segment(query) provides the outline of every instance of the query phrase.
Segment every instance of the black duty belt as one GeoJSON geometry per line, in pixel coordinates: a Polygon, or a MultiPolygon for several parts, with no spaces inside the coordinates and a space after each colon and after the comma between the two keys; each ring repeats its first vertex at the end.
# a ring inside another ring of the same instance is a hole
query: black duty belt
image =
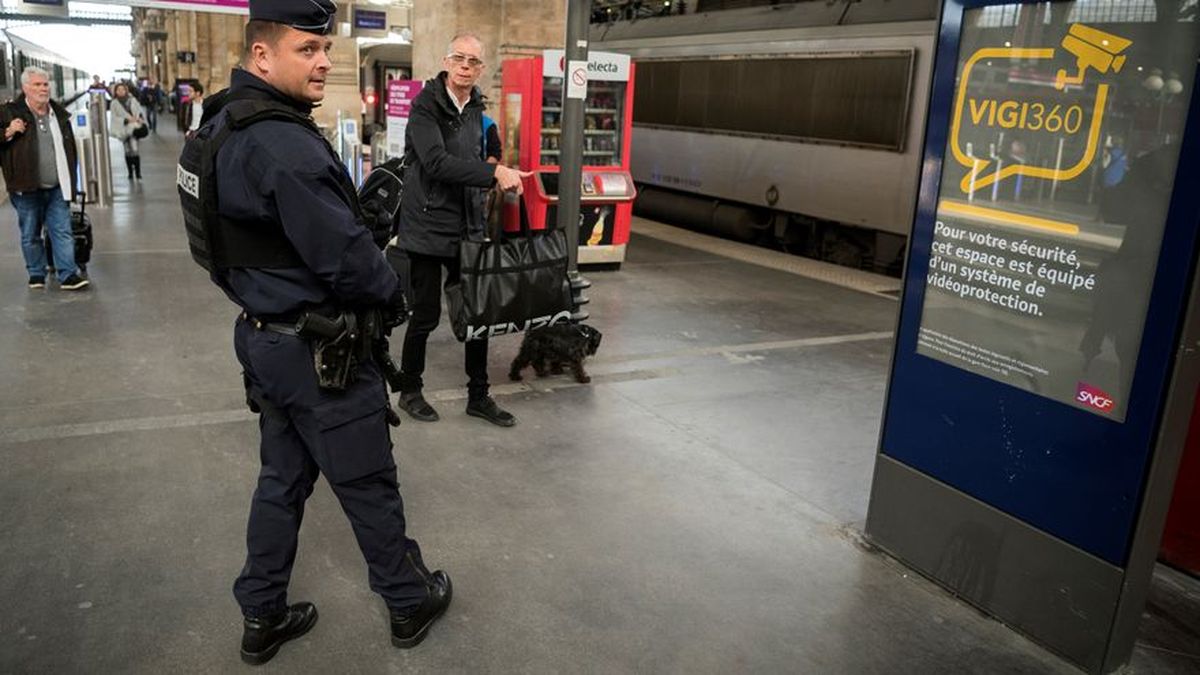
{"type": "Polygon", "coordinates": [[[296,322],[267,321],[254,317],[243,311],[241,318],[257,330],[273,332],[294,337],[300,337],[296,322]]]}

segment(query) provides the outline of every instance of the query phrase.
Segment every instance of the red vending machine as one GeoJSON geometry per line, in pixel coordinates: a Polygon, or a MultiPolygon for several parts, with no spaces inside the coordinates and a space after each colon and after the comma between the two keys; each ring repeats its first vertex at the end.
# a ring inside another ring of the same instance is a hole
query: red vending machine
{"type": "MultiPolygon", "coordinates": [[[[582,193],[579,263],[619,265],[624,259],[630,231],[632,202],[636,194],[629,167],[634,67],[628,55],[591,51],[587,68],[582,193]]],[[[504,210],[505,230],[518,231],[523,217],[532,229],[541,229],[557,221],[557,182],[560,150],[564,64],[564,50],[545,50],[541,56],[504,61],[500,123],[504,145],[504,163],[537,174],[526,182],[523,200],[507,202],[504,210]]]]}

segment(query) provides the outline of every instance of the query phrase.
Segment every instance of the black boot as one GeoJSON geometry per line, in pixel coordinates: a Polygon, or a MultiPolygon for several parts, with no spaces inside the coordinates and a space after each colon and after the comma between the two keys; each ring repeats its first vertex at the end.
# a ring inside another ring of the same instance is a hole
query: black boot
{"type": "Polygon", "coordinates": [[[452,586],[449,576],[443,571],[439,570],[432,573],[428,587],[429,595],[417,608],[405,613],[392,612],[390,618],[393,646],[405,649],[417,646],[426,636],[430,627],[445,611],[452,599],[452,586]]]}
{"type": "Polygon", "coordinates": [[[424,398],[421,389],[410,392],[401,392],[399,399],[399,407],[404,410],[415,420],[426,422],[437,422],[440,418],[437,412],[424,398]]]}
{"type": "Polygon", "coordinates": [[[317,621],[318,615],[315,605],[307,602],[301,602],[290,606],[285,612],[274,616],[244,619],[244,630],[240,653],[243,661],[251,665],[260,665],[268,662],[285,642],[301,636],[309,631],[317,621]]]}
{"type": "Polygon", "coordinates": [[[516,418],[510,413],[499,407],[489,395],[470,397],[465,411],[467,415],[481,418],[498,426],[509,427],[516,425],[516,418]]]}
{"type": "Polygon", "coordinates": [[[127,155],[125,157],[125,161],[127,168],[128,174],[128,178],[131,182],[134,177],[134,169],[133,158],[127,155]]]}
{"type": "Polygon", "coordinates": [[[135,172],[136,179],[141,180],[142,178],[140,156],[134,156],[132,159],[134,173],[135,172]]]}

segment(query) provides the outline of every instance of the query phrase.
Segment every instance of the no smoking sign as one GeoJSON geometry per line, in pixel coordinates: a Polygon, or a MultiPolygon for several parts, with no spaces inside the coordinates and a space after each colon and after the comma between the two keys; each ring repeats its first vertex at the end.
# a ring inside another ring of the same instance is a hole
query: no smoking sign
{"type": "Polygon", "coordinates": [[[566,97],[572,99],[585,99],[587,91],[588,70],[586,61],[568,61],[566,71],[569,75],[567,79],[567,86],[566,97]]]}

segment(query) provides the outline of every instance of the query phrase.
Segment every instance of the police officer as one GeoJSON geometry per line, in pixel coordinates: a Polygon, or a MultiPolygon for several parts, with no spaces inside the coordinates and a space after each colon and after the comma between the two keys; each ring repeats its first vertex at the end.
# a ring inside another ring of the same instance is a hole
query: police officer
{"type": "Polygon", "coordinates": [[[351,523],[369,570],[369,584],[389,606],[393,644],[404,649],[417,645],[451,601],[451,581],[445,573],[426,569],[417,543],[408,537],[388,428],[390,410],[380,368],[368,358],[355,360],[342,389],[326,387],[313,362],[320,345],[299,329],[310,319],[341,326],[362,310],[389,306],[398,316],[405,310],[397,279],[359,217],[352,183],[308,114],[324,98],[335,6],[330,0],[251,0],[244,59],[222,101],[225,112],[216,112],[190,143],[200,143],[229,126],[231,131],[215,152],[216,192],[222,239],[208,242],[215,257],[243,263],[212,266],[213,280],[244,310],[235,326],[235,351],[244,371],[249,400],[260,410],[261,470],[249,513],[246,562],[233,590],[245,618],[241,657],[251,665],[268,662],[284,642],[304,634],[317,622],[317,608],[310,602],[289,603],[286,595],[305,503],[319,474],[323,473],[351,523]],[[244,127],[235,123],[237,111],[248,105],[277,114],[244,127]],[[258,242],[231,250],[220,250],[233,240],[258,242]]]}

